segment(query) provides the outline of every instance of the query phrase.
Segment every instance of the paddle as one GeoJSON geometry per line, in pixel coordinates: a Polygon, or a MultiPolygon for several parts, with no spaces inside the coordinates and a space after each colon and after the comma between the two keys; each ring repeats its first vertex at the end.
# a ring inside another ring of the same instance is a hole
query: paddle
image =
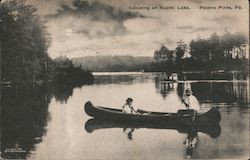
{"type": "Polygon", "coordinates": [[[151,114],[152,112],[145,111],[140,109],[137,110],[138,113],[148,115],[146,114],[151,114]]]}

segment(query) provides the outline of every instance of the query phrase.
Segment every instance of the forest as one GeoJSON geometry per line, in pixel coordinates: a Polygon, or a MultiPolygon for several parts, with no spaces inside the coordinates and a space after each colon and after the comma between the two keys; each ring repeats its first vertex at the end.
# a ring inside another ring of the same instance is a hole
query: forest
{"type": "Polygon", "coordinates": [[[169,50],[166,46],[162,45],[159,50],[154,51],[154,57],[155,61],[145,70],[152,71],[165,71],[169,72],[192,71],[212,71],[221,70],[230,71],[235,70],[244,71],[248,71],[246,66],[250,65],[249,64],[247,53],[248,43],[247,38],[244,34],[240,33],[234,33],[226,32],[222,35],[212,34],[209,38],[205,39],[198,38],[192,41],[188,44],[181,40],[177,42],[176,50],[169,50]]]}
{"type": "Polygon", "coordinates": [[[54,60],[51,59],[48,54],[48,49],[51,43],[51,37],[47,30],[46,26],[46,22],[39,17],[36,12],[37,10],[34,6],[26,4],[23,0],[17,1],[6,1],[1,3],[0,8],[0,38],[1,36],[0,46],[1,60],[0,58],[1,66],[1,82],[22,83],[52,81],[76,82],[80,83],[93,81],[93,77],[91,73],[73,65],[70,59],[64,58],[58,58],[54,60]]]}

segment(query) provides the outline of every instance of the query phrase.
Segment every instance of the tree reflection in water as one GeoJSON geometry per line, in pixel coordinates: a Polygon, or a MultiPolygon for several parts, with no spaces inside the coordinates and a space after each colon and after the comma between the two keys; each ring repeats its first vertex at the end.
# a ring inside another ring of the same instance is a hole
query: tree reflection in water
{"type": "Polygon", "coordinates": [[[48,91],[50,90],[45,86],[29,86],[17,86],[10,88],[5,87],[1,88],[2,91],[1,106],[1,154],[2,158],[7,159],[24,159],[30,155],[30,151],[34,150],[36,144],[42,141],[42,136],[46,133],[46,129],[47,123],[50,119],[48,112],[48,103],[50,102],[51,96],[48,91]]]}
{"type": "Polygon", "coordinates": [[[156,92],[161,94],[164,99],[165,99],[170,92],[171,91],[174,89],[174,86],[173,82],[163,81],[157,77],[156,76],[154,80],[155,84],[156,92]]]}
{"type": "MultiPolygon", "coordinates": [[[[79,88],[83,86],[85,84],[71,83],[66,83],[68,82],[64,83],[63,82],[59,83],[54,83],[49,86],[52,88],[52,93],[56,100],[62,103],[67,102],[68,98],[73,95],[73,91],[75,88],[79,88]]],[[[94,82],[90,82],[87,84],[91,84],[94,82]]]]}
{"type": "Polygon", "coordinates": [[[219,83],[215,82],[197,82],[193,83],[188,82],[184,83],[178,83],[177,89],[178,95],[181,98],[183,94],[184,88],[185,90],[185,85],[189,84],[195,96],[196,96],[200,103],[206,103],[210,102],[217,103],[229,103],[227,104],[234,103],[239,103],[244,104],[240,106],[243,106],[250,102],[249,99],[249,93],[247,89],[249,88],[249,84],[241,82],[235,83],[229,82],[231,83],[223,82],[219,83]]]}
{"type": "Polygon", "coordinates": [[[79,86],[75,86],[70,84],[55,84],[51,87],[52,89],[53,95],[57,101],[61,102],[62,103],[67,102],[68,99],[71,95],[72,97],[74,87],[78,87],[79,86]]]}
{"type": "MultiPolygon", "coordinates": [[[[184,73],[186,79],[177,84],[177,88],[176,88],[178,96],[182,99],[183,92],[187,87],[191,88],[194,94],[201,103],[213,102],[214,103],[239,103],[243,104],[250,103],[249,88],[250,88],[249,83],[249,77],[245,74],[240,74],[224,73],[222,74],[218,73],[214,74],[208,73],[184,73]]],[[[154,80],[155,84],[156,92],[161,94],[165,98],[169,93],[171,91],[175,89],[173,83],[163,83],[161,80],[161,75],[157,74],[154,80]]]]}
{"type": "Polygon", "coordinates": [[[48,112],[48,105],[50,102],[52,97],[54,96],[56,100],[61,103],[67,101],[69,97],[73,95],[73,89],[80,86],[69,84],[49,84],[47,85],[18,85],[11,87],[2,87],[1,90],[1,140],[2,140],[1,147],[1,156],[6,159],[25,159],[29,156],[31,151],[35,150],[35,144],[42,142],[42,138],[45,133],[46,135],[46,127],[48,122],[51,118],[48,112]]]}

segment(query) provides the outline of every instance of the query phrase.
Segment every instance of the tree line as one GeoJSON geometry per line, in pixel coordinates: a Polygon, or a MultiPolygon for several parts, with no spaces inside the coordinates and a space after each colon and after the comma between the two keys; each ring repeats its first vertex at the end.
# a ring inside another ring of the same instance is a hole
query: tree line
{"type": "Polygon", "coordinates": [[[220,36],[215,33],[210,36],[209,38],[205,39],[200,38],[193,40],[188,44],[181,40],[177,42],[176,50],[169,50],[166,46],[162,45],[159,50],[154,51],[154,58],[155,60],[147,70],[152,71],[165,71],[169,72],[192,71],[204,71],[227,70],[243,70],[247,71],[248,60],[246,56],[247,52],[247,47],[248,43],[247,39],[245,35],[241,33],[234,33],[226,32],[220,36]]]}
{"type": "Polygon", "coordinates": [[[103,72],[107,71],[112,72],[120,72],[141,71],[152,63],[154,59],[152,58],[154,57],[143,57],[123,56],[112,56],[110,55],[102,56],[98,55],[100,56],[91,56],[74,58],[72,59],[74,64],[86,70],[90,70],[94,72],[103,72]]]}
{"type": "Polygon", "coordinates": [[[36,13],[37,10],[34,6],[26,4],[24,0],[11,0],[0,3],[0,38],[1,36],[0,46],[1,60],[0,58],[1,66],[1,81],[4,82],[13,82],[11,83],[28,82],[45,81],[52,80],[69,82],[76,78],[75,82],[90,81],[94,80],[92,74],[88,71],[83,70],[78,67],[75,67],[70,59],[64,58],[59,58],[53,61],[48,55],[48,48],[51,43],[51,38],[49,34],[46,29],[46,22],[41,20],[41,19],[36,13]],[[77,73],[80,76],[76,76],[77,73]]]}

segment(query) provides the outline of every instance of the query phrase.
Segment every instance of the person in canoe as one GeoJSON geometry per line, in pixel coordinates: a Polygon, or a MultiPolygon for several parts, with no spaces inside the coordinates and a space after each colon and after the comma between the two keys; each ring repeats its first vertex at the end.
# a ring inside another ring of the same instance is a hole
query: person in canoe
{"type": "Polygon", "coordinates": [[[193,110],[192,116],[192,120],[194,120],[196,115],[197,111],[201,109],[200,108],[197,98],[193,95],[192,96],[192,92],[190,88],[187,88],[184,92],[183,98],[182,101],[187,109],[189,110],[193,110]]]}
{"type": "Polygon", "coordinates": [[[136,114],[138,113],[138,110],[134,107],[132,106],[133,100],[132,98],[128,98],[127,97],[126,102],[122,107],[122,111],[125,113],[129,113],[136,114]]]}

